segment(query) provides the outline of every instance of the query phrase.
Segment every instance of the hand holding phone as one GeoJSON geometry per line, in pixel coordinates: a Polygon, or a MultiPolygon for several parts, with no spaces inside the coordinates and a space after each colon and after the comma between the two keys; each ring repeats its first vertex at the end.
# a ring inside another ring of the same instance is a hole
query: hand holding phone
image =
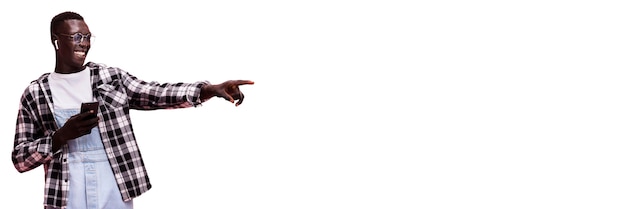
{"type": "Polygon", "coordinates": [[[98,122],[97,115],[99,103],[97,102],[89,102],[87,103],[82,103],[81,106],[80,114],[71,117],[66,121],[64,125],[57,130],[53,136],[53,150],[58,150],[62,145],[66,144],[68,140],[72,140],[76,138],[90,133],[92,128],[97,126],[98,122]],[[86,112],[93,111],[93,113],[86,112]],[[87,113],[86,115],[81,115],[86,113],[87,113]]]}

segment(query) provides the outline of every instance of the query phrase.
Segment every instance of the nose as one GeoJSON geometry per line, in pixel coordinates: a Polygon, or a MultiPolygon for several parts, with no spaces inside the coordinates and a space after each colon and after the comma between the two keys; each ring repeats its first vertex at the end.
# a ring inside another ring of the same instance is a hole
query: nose
{"type": "Polygon", "coordinates": [[[85,48],[85,47],[89,47],[90,45],[90,39],[88,39],[85,37],[84,37],[80,40],[79,45],[79,46],[85,48]]]}

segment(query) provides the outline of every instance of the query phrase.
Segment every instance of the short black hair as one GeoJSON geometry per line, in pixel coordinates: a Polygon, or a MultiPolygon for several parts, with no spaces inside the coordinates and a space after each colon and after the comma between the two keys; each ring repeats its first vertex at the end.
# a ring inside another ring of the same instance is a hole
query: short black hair
{"type": "Polygon", "coordinates": [[[58,27],[60,27],[65,20],[84,20],[84,18],[79,14],[74,12],[68,11],[66,11],[58,14],[52,18],[50,26],[50,31],[51,39],[52,39],[54,34],[55,34],[58,27]]]}

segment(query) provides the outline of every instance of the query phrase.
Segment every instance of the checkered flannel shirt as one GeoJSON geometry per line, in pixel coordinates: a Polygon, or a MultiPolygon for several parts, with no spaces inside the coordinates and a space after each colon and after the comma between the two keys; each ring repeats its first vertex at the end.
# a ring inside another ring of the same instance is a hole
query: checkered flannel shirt
{"type": "MultiPolygon", "coordinates": [[[[138,147],[135,138],[129,115],[129,109],[147,110],[179,108],[197,106],[201,104],[200,93],[200,87],[209,82],[183,83],[169,83],[145,82],[118,68],[90,62],[86,64],[91,72],[93,95],[100,103],[98,114],[100,120],[98,125],[103,144],[111,166],[123,200],[129,200],[140,195],[150,189],[151,185],[138,147]]],[[[52,151],[52,136],[58,128],[54,118],[51,92],[48,80],[48,72],[36,80],[31,82],[22,95],[17,118],[12,160],[16,169],[20,172],[26,172],[44,164],[45,178],[44,206],[65,207],[68,195],[69,184],[68,179],[69,170],[67,161],[68,155],[68,149],[67,145],[55,152],[52,151]]]]}

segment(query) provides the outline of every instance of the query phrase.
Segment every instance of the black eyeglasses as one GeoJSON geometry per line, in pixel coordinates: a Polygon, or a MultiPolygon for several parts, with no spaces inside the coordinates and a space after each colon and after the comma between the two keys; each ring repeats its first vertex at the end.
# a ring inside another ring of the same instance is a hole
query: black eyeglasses
{"type": "Polygon", "coordinates": [[[71,35],[69,34],[58,34],[61,35],[66,36],[72,38],[72,39],[76,45],[82,43],[83,40],[85,40],[90,43],[91,43],[91,40],[92,36],[93,35],[89,34],[76,33],[71,35]]]}

